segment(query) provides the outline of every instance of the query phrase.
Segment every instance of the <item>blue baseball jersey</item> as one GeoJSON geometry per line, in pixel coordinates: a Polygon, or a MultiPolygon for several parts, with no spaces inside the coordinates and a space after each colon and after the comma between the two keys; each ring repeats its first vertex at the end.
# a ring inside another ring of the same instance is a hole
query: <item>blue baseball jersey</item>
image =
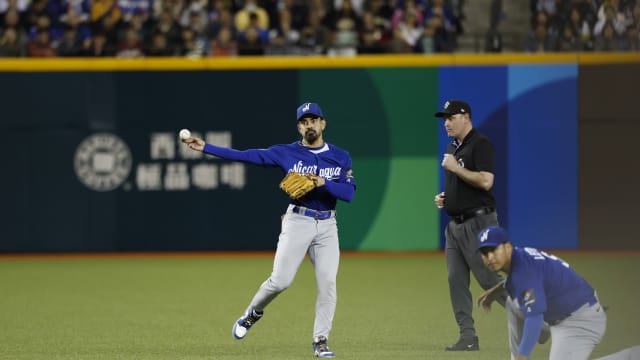
{"type": "Polygon", "coordinates": [[[564,261],[557,257],[536,249],[527,247],[523,248],[514,247],[511,260],[511,271],[507,279],[506,288],[512,299],[517,299],[520,308],[526,317],[543,314],[544,320],[551,324],[563,319],[586,303],[594,304],[596,302],[594,290],[587,281],[580,276],[564,261]]]}
{"type": "Polygon", "coordinates": [[[325,142],[323,146],[316,148],[310,148],[303,146],[299,140],[290,144],[282,144],[274,145],[266,149],[251,149],[242,151],[205,144],[204,153],[231,160],[244,162],[267,167],[280,167],[285,173],[296,172],[303,174],[315,174],[325,179],[325,186],[314,189],[299,199],[291,199],[291,203],[297,205],[321,211],[328,210],[334,210],[338,199],[350,202],[353,196],[356,184],[352,168],[352,161],[348,152],[336,146],[325,142]]]}

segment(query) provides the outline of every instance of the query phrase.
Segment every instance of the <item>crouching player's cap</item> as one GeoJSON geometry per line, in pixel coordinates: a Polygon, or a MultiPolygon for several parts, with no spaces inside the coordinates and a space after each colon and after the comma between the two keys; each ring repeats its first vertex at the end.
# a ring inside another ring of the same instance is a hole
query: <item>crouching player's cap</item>
{"type": "Polygon", "coordinates": [[[484,248],[494,248],[502,244],[509,242],[509,239],[506,230],[500,227],[496,226],[492,226],[486,228],[479,232],[477,237],[478,241],[478,249],[480,250],[484,248]]]}
{"type": "Polygon", "coordinates": [[[324,118],[323,112],[322,111],[319,105],[315,103],[304,103],[298,107],[297,110],[297,120],[299,120],[306,115],[313,115],[318,116],[322,118],[324,118]]]}

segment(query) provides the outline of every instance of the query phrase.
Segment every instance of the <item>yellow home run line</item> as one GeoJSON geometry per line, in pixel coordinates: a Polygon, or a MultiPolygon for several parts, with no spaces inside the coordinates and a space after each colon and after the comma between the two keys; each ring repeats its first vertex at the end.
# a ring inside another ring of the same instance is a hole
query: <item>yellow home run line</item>
{"type": "Polygon", "coordinates": [[[264,57],[202,58],[198,59],[178,58],[144,58],[140,59],[92,58],[58,58],[48,59],[34,58],[14,59],[0,58],[0,72],[28,72],[99,71],[189,71],[292,69],[327,68],[399,67],[425,67],[455,65],[467,66],[474,65],[542,64],[547,63],[575,63],[584,65],[603,64],[640,63],[640,52],[627,52],[625,53],[544,53],[540,54],[516,53],[487,54],[389,55],[363,55],[355,57],[332,57],[322,56],[300,57],[264,57]]]}

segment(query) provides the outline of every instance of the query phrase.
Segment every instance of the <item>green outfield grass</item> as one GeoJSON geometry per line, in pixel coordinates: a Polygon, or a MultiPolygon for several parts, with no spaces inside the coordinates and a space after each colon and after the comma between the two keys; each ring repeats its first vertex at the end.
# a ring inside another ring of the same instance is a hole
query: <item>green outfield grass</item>
{"type": "MultiPolygon", "coordinates": [[[[306,261],[301,268],[293,285],[268,307],[263,318],[242,341],[232,339],[231,326],[242,312],[256,289],[271,271],[272,259],[268,257],[123,258],[0,259],[0,359],[310,359],[315,287],[311,265],[306,261]]],[[[475,316],[482,351],[470,353],[444,353],[443,348],[457,339],[457,329],[449,306],[444,259],[441,255],[411,256],[378,256],[366,257],[345,255],[341,260],[338,307],[329,344],[341,359],[508,359],[505,313],[499,305],[489,315],[476,310],[475,316]]],[[[593,356],[601,356],[640,343],[640,318],[638,314],[640,254],[559,254],[596,287],[603,303],[609,306],[607,335],[593,356]]],[[[533,359],[547,359],[549,344],[535,348],[533,359]]],[[[475,297],[482,293],[474,281],[472,289],[475,297]]]]}

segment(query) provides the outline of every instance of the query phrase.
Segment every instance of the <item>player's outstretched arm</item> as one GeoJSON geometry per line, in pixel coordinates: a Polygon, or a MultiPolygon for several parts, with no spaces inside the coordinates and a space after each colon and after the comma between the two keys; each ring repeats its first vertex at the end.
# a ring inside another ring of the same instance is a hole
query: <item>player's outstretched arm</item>
{"type": "Polygon", "coordinates": [[[180,140],[184,143],[190,148],[196,151],[203,151],[204,149],[205,143],[203,139],[197,137],[191,136],[190,137],[182,139],[180,140]]]}

